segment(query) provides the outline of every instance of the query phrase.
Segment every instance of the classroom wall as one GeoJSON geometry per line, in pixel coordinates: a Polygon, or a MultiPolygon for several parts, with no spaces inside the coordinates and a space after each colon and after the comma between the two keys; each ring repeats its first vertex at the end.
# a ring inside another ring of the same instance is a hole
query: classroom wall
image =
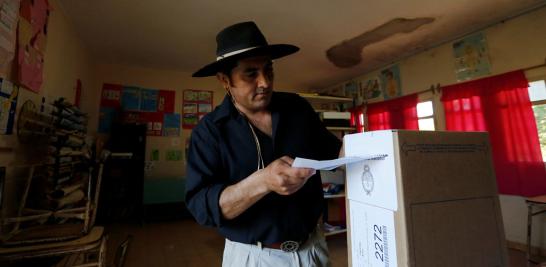
{"type": "MultiPolygon", "coordinates": [[[[57,0],[49,0],[52,10],[49,15],[47,45],[44,56],[43,83],[40,92],[37,93],[21,88],[19,92],[16,115],[17,116],[23,103],[28,100],[32,100],[39,109],[42,97],[46,97],[46,101],[52,101],[59,97],[66,97],[69,101],[74,102],[76,80],[81,79],[83,91],[82,97],[86,96],[85,90],[89,90],[94,78],[91,67],[91,59],[85,46],[80,40],[70,22],[63,13],[57,0]]],[[[17,194],[13,188],[19,188],[18,184],[22,181],[21,177],[15,177],[20,172],[11,172],[15,166],[22,165],[33,159],[29,156],[33,151],[23,145],[19,144],[16,134],[17,121],[16,119],[13,135],[0,135],[0,146],[12,148],[13,152],[0,152],[0,165],[9,167],[4,191],[5,193],[3,207],[15,206],[14,202],[17,194]]],[[[13,81],[12,65],[1,72],[3,78],[13,81]]]]}
{"type": "MultiPolygon", "coordinates": [[[[106,63],[99,63],[92,66],[96,75],[95,83],[89,93],[89,97],[85,99],[83,104],[90,112],[89,130],[93,134],[97,133],[99,110],[100,96],[101,88],[104,83],[109,83],[155,89],[176,90],[175,113],[181,113],[182,109],[183,93],[184,89],[203,90],[209,90],[213,91],[213,105],[214,107],[221,103],[225,95],[225,91],[220,85],[215,77],[201,78],[192,78],[191,73],[176,70],[162,69],[106,63]]],[[[184,150],[186,139],[191,135],[191,130],[182,130],[180,136],[176,137],[160,137],[150,136],[147,138],[146,151],[146,160],[150,160],[150,154],[152,149],[159,149],[160,153],[160,160],[154,162],[153,167],[144,175],[148,178],[179,178],[185,176],[185,160],[179,161],[165,161],[165,152],[168,150],[184,150]]],[[[276,77],[275,88],[282,88],[278,91],[298,91],[291,86],[292,83],[281,77],[276,77]]]]}
{"type": "MultiPolygon", "coordinates": [[[[165,70],[142,67],[113,64],[107,64],[101,63],[94,66],[97,76],[97,82],[94,86],[91,96],[85,100],[85,105],[91,109],[90,116],[90,132],[97,133],[100,96],[103,83],[110,83],[154,89],[172,90],[176,91],[175,109],[175,113],[181,113],[182,109],[182,93],[184,89],[203,90],[209,90],[213,91],[213,106],[218,105],[222,101],[225,94],[223,89],[214,78],[192,79],[190,73],[172,70],[165,70]]],[[[164,153],[168,150],[184,150],[185,140],[190,134],[191,130],[182,130],[180,136],[176,137],[164,137],[148,136],[146,142],[146,160],[150,160],[150,150],[159,148],[161,160],[154,162],[154,167],[146,174],[146,178],[179,178],[184,176],[185,172],[185,161],[166,161],[164,153]]]]}
{"type": "MultiPolygon", "coordinates": [[[[484,30],[488,45],[492,75],[499,74],[546,63],[546,34],[544,34],[544,28],[538,25],[546,25],[546,7],[495,25],[484,30]]],[[[401,79],[403,95],[411,94],[428,89],[432,84],[448,85],[457,83],[454,68],[454,61],[452,49],[452,41],[399,61],[401,79]]],[[[517,196],[500,195],[501,208],[503,214],[505,231],[507,240],[524,244],[526,239],[527,208],[523,197],[517,196]]],[[[546,218],[538,216],[534,221],[533,245],[546,248],[546,218]]],[[[434,96],[429,92],[421,95],[419,99],[434,99],[435,111],[437,120],[436,129],[445,130],[444,114],[438,94],[434,96]]],[[[546,68],[542,67],[530,70],[526,72],[528,79],[539,78],[546,79],[546,68]]],[[[383,68],[354,78],[355,81],[365,81],[377,75],[383,68]]],[[[324,90],[336,89],[348,80],[342,83],[333,85],[324,90]]]]}

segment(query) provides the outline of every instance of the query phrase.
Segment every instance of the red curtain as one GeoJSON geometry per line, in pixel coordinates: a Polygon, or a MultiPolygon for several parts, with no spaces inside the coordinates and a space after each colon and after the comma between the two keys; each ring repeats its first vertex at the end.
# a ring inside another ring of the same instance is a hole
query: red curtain
{"type": "Polygon", "coordinates": [[[541,195],[546,193],[546,170],[542,159],[536,124],[528,92],[528,82],[522,70],[446,87],[442,88],[442,101],[444,106],[446,123],[446,130],[463,131],[485,131],[489,132],[497,181],[500,193],[507,194],[529,196],[541,195]]]}
{"type": "Polygon", "coordinates": [[[368,130],[402,129],[419,130],[418,122],[417,109],[418,98],[417,94],[410,95],[391,100],[370,104],[367,107],[368,130]]]}

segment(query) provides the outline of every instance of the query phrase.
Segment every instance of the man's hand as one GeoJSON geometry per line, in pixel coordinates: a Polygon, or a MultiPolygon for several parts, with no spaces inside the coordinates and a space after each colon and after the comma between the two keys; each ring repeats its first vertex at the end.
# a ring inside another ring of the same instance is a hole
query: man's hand
{"type": "Polygon", "coordinates": [[[291,168],[293,160],[292,158],[285,156],[272,162],[264,169],[259,170],[255,172],[248,177],[233,185],[226,187],[220,196],[219,203],[222,214],[225,218],[229,220],[237,217],[251,206],[270,192],[275,192],[282,195],[290,195],[297,191],[304,185],[308,178],[315,174],[316,170],[305,168],[291,168]]]}
{"type": "Polygon", "coordinates": [[[315,174],[317,170],[305,168],[295,168],[291,167],[294,160],[286,155],[269,164],[264,170],[265,174],[264,178],[268,190],[275,192],[281,195],[289,195],[294,193],[300,189],[306,182],[308,178],[315,174]]]}

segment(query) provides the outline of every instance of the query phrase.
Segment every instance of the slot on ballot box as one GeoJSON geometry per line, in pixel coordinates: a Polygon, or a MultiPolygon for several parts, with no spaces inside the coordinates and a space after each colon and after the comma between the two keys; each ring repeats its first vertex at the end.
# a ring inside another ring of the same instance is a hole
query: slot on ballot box
{"type": "Polygon", "coordinates": [[[508,266],[506,244],[492,161],[488,134],[483,132],[460,132],[385,130],[346,135],[344,139],[345,156],[352,157],[374,154],[386,154],[386,157],[347,164],[347,201],[349,213],[348,246],[350,266],[380,266],[384,267],[409,266],[423,267],[450,266],[474,266],[478,267],[508,266]]]}

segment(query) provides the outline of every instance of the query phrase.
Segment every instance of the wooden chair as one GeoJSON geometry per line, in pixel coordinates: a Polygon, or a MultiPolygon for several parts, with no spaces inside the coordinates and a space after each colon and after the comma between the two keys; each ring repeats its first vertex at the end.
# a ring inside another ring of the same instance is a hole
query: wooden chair
{"type": "Polygon", "coordinates": [[[25,201],[27,197],[35,166],[30,166],[30,171],[26,181],[26,187],[15,217],[0,217],[0,235],[2,243],[0,247],[0,266],[4,262],[8,263],[35,258],[52,257],[63,257],[57,266],[75,266],[84,267],[97,266],[101,267],[105,265],[106,244],[107,238],[104,234],[104,227],[94,226],[96,215],[96,209],[99,199],[99,192],[103,168],[103,164],[99,163],[95,178],[90,175],[86,203],[84,207],[54,211],[39,211],[34,214],[25,207],[25,201]],[[35,226],[30,229],[21,229],[22,223],[49,217],[49,216],[80,219],[83,223],[75,224],[41,225],[35,226]],[[4,226],[12,224],[9,231],[1,231],[4,226]]]}
{"type": "Polygon", "coordinates": [[[28,259],[44,257],[67,256],[56,265],[59,266],[87,267],[96,266],[101,267],[105,266],[106,243],[107,237],[103,234],[104,230],[103,227],[97,226],[91,229],[89,233],[84,236],[74,240],[22,246],[8,247],[0,247],[0,263],[4,262],[8,263],[28,259]]]}

